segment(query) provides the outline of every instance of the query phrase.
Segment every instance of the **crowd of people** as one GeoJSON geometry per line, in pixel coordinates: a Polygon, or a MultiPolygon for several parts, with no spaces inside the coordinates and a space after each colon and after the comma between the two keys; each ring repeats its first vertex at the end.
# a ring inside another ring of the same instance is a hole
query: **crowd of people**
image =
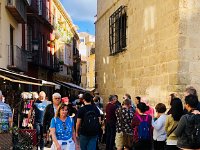
{"type": "Polygon", "coordinates": [[[124,94],[122,106],[118,105],[117,98],[115,95],[109,97],[109,102],[106,106],[106,150],[112,150],[116,148],[118,150],[133,150],[177,150],[181,149],[188,150],[195,150],[200,149],[200,108],[200,103],[199,103],[196,89],[193,86],[187,87],[184,93],[184,108],[181,99],[177,97],[174,93],[170,94],[170,107],[168,112],[165,103],[160,103],[156,104],[155,109],[147,103],[146,99],[142,100],[140,96],[136,96],[133,105],[131,98],[129,94],[124,94]]]}
{"type": "MultiPolygon", "coordinates": [[[[33,125],[33,128],[37,130],[38,143],[38,147],[43,150],[45,145],[50,145],[52,150],[98,150],[99,141],[106,144],[106,150],[133,150],[159,150],[200,149],[200,103],[199,103],[196,89],[190,86],[186,88],[184,95],[184,99],[182,100],[175,95],[175,93],[170,94],[170,108],[167,110],[165,103],[159,103],[154,106],[150,106],[147,99],[137,96],[132,100],[130,94],[124,94],[122,104],[120,102],[117,95],[110,95],[104,109],[103,108],[102,99],[99,95],[93,96],[89,93],[78,94],[78,100],[70,101],[68,97],[63,97],[63,99],[59,93],[54,93],[52,96],[52,102],[46,100],[46,95],[44,91],[42,91],[37,95],[35,95],[35,101],[29,113],[28,118],[33,125]]],[[[2,130],[7,131],[12,125],[12,112],[8,104],[3,103],[2,100],[3,95],[0,90],[0,110],[4,109],[3,119],[4,121],[4,126],[0,123],[2,130]]]]}

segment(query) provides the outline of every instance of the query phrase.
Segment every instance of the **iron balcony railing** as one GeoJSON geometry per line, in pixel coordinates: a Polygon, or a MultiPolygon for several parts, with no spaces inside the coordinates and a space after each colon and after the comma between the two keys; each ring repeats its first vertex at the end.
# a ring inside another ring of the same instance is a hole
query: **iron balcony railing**
{"type": "MultiPolygon", "coordinates": [[[[29,5],[28,10],[29,11],[30,11],[30,10],[36,13],[38,13],[38,7],[39,9],[38,5],[39,7],[38,2],[39,4],[38,0],[29,0],[30,7],[29,5]]],[[[29,12],[29,13],[30,13],[31,12],[29,12]]]]}
{"type": "Polygon", "coordinates": [[[58,72],[60,67],[59,60],[58,58],[54,56],[50,58],[53,60],[47,61],[49,60],[44,60],[46,59],[40,51],[32,51],[32,60],[31,62],[36,65],[52,70],[56,72],[58,72]]]}
{"type": "Polygon", "coordinates": [[[55,26],[55,17],[52,13],[49,8],[45,6],[43,2],[40,2],[38,6],[39,13],[40,17],[41,15],[43,19],[44,18],[50,25],[55,26]]]}
{"type": "Polygon", "coordinates": [[[6,7],[14,18],[15,18],[18,23],[25,23],[27,19],[26,11],[27,3],[23,0],[7,0],[7,4],[6,7]]]}
{"type": "Polygon", "coordinates": [[[13,69],[24,71],[27,71],[28,64],[27,61],[27,56],[26,51],[16,45],[8,45],[8,68],[13,69]]]}

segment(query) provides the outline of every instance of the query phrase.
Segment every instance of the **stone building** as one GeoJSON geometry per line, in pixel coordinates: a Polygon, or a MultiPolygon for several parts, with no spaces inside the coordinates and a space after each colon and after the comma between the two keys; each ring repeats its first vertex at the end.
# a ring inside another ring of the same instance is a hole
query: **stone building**
{"type": "Polygon", "coordinates": [[[112,0],[98,0],[97,3],[96,40],[96,70],[97,88],[101,96],[106,100],[109,94],[118,94],[121,100],[124,93],[129,93],[133,97],[139,95],[148,97],[152,106],[161,101],[168,104],[168,95],[173,92],[175,92],[181,96],[184,90],[187,85],[193,85],[199,92],[200,88],[200,82],[199,78],[200,74],[199,68],[200,64],[200,54],[199,50],[200,46],[200,40],[199,36],[200,30],[200,1],[196,0],[112,0]]]}

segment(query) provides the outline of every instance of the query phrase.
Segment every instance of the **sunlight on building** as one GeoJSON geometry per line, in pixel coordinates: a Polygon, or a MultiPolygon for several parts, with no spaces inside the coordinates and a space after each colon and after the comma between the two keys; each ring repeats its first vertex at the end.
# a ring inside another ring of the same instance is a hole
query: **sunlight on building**
{"type": "Polygon", "coordinates": [[[149,6],[151,7],[147,7],[144,11],[144,27],[145,31],[149,30],[150,29],[154,29],[155,25],[155,6],[149,6]]]}

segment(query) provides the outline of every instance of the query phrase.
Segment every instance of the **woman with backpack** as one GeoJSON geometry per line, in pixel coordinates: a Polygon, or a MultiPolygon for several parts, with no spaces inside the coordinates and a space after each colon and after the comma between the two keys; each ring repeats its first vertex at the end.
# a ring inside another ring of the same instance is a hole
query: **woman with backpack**
{"type": "Polygon", "coordinates": [[[175,134],[174,135],[174,130],[177,128],[178,124],[178,123],[180,119],[183,114],[183,108],[182,101],[178,98],[174,98],[170,104],[171,106],[170,110],[171,110],[170,112],[171,114],[167,116],[166,122],[165,124],[165,128],[167,135],[166,147],[165,150],[179,150],[179,148],[177,146],[177,138],[175,134]]]}
{"type": "Polygon", "coordinates": [[[74,128],[74,124],[73,120],[68,114],[68,107],[66,104],[62,103],[61,103],[58,108],[57,112],[56,113],[56,117],[52,118],[50,126],[50,132],[52,136],[53,143],[51,147],[51,150],[75,150],[75,142],[76,140],[74,128]]]}
{"type": "Polygon", "coordinates": [[[151,144],[152,142],[152,123],[151,125],[152,117],[149,115],[145,114],[145,113],[149,108],[145,103],[141,102],[138,104],[137,105],[137,113],[135,113],[132,121],[133,135],[133,145],[135,149],[136,150],[151,150],[152,148],[151,144]]]}

